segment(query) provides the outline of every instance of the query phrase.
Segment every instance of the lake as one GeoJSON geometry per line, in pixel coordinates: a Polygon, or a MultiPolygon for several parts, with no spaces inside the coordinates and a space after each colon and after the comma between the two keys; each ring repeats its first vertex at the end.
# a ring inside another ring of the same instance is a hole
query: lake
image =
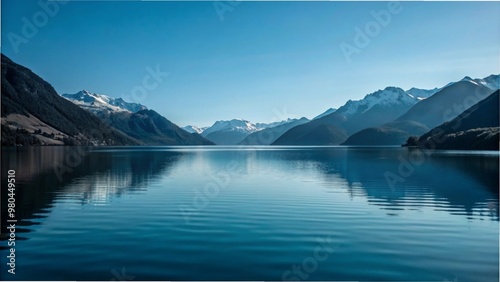
{"type": "MultiPolygon", "coordinates": [[[[16,170],[16,275],[6,273],[8,249],[5,232],[1,244],[2,280],[262,280],[437,281],[499,281],[499,167],[498,152],[423,152],[405,148],[319,147],[217,147],[102,147],[89,150],[75,147],[2,148],[2,215],[6,214],[6,176],[9,169],[16,170]]],[[[6,224],[6,216],[2,216],[2,226],[6,224]]]]}

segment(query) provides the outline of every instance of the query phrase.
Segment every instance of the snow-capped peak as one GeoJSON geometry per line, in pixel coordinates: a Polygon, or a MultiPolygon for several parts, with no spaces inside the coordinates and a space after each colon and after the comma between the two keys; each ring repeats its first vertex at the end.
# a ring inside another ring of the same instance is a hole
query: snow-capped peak
{"type": "Polygon", "coordinates": [[[380,105],[407,104],[415,104],[418,100],[402,89],[397,87],[389,86],[383,90],[379,90],[370,94],[366,95],[363,99],[354,101],[350,100],[344,105],[335,112],[348,116],[358,113],[362,113],[367,111],[376,105],[380,105]]]}
{"type": "MultiPolygon", "coordinates": [[[[304,117],[300,119],[293,118],[289,118],[285,120],[275,122],[265,123],[253,123],[249,121],[242,119],[234,119],[225,121],[223,120],[217,121],[211,126],[207,128],[202,129],[202,135],[206,136],[214,132],[223,131],[234,131],[248,134],[259,131],[265,129],[274,127],[293,122],[300,120],[307,119],[304,117]]],[[[189,132],[190,129],[184,128],[189,132]]]]}
{"type": "Polygon", "coordinates": [[[220,120],[222,121],[217,121],[210,127],[203,131],[203,135],[206,136],[211,133],[213,132],[220,131],[235,131],[251,133],[258,131],[259,131],[259,128],[254,124],[246,120],[240,119],[231,119],[233,120],[226,121],[220,120]]]}
{"type": "Polygon", "coordinates": [[[85,109],[95,113],[102,112],[116,112],[123,111],[136,112],[147,109],[146,107],[140,104],[136,103],[132,103],[126,102],[121,98],[114,98],[104,95],[90,92],[86,90],[82,90],[74,94],[62,94],[61,96],[85,109]]]}
{"type": "Polygon", "coordinates": [[[201,134],[206,128],[207,127],[201,128],[200,128],[196,126],[188,125],[183,127],[182,128],[182,129],[190,133],[194,133],[201,134]]]}

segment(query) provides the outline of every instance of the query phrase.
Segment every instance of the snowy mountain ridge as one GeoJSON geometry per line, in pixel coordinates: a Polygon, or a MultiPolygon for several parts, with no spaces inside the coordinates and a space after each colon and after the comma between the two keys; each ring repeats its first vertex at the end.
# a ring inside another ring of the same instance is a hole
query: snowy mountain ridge
{"type": "Polygon", "coordinates": [[[93,113],[112,112],[127,111],[132,112],[136,112],[147,109],[145,106],[137,103],[132,103],[124,101],[122,98],[114,98],[104,95],[90,92],[86,90],[82,90],[74,94],[62,94],[61,96],[79,106],[93,113]]]}
{"type": "Polygon", "coordinates": [[[213,125],[203,131],[201,135],[206,136],[211,133],[219,131],[235,131],[249,134],[257,131],[260,129],[256,125],[246,120],[240,119],[233,119],[228,121],[224,120],[216,121],[213,125]]]}
{"type": "MultiPolygon", "coordinates": [[[[428,89],[421,89],[413,87],[407,90],[406,91],[398,87],[391,86],[384,88],[386,89],[376,91],[367,95],[362,100],[349,100],[335,112],[343,114],[348,117],[357,114],[366,112],[376,105],[388,106],[389,105],[403,104],[412,105],[433,95],[439,91],[456,82],[452,82],[440,88],[428,89]]],[[[476,84],[481,84],[492,90],[496,90],[500,88],[500,75],[495,75],[493,74],[481,79],[473,79],[467,76],[461,79],[476,84]]],[[[319,116],[325,116],[323,114],[319,116]]]]}
{"type": "Polygon", "coordinates": [[[492,90],[496,90],[500,89],[500,75],[495,75],[493,74],[481,79],[477,78],[473,79],[467,76],[462,79],[462,81],[469,81],[476,84],[482,84],[482,85],[487,87],[492,90]]]}
{"type": "Polygon", "coordinates": [[[204,136],[206,136],[211,133],[219,131],[235,131],[250,134],[264,129],[271,128],[290,123],[299,120],[294,118],[290,118],[281,121],[266,123],[253,123],[249,121],[243,119],[221,120],[215,122],[212,126],[206,127],[201,128],[193,125],[189,125],[182,127],[185,131],[192,133],[195,132],[204,136]]]}
{"type": "Polygon", "coordinates": [[[339,108],[336,112],[342,114],[346,116],[351,116],[358,113],[362,113],[367,111],[376,105],[383,105],[406,104],[411,105],[416,103],[420,100],[414,96],[413,96],[402,89],[398,87],[389,86],[383,90],[379,90],[370,94],[366,95],[363,99],[359,100],[348,100],[343,106],[339,108]]]}
{"type": "Polygon", "coordinates": [[[188,125],[187,126],[181,127],[181,128],[189,133],[194,133],[201,134],[207,127],[200,128],[196,126],[188,125]]]}

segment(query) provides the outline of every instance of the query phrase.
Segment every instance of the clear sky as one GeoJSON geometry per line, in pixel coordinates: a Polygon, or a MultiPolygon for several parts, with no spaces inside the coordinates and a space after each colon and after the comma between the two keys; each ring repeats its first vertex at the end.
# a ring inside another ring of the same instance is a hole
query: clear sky
{"type": "Polygon", "coordinates": [[[467,76],[477,78],[500,72],[500,2],[477,3],[449,2],[400,2],[400,13],[391,13],[391,19],[375,27],[372,11],[388,10],[387,2],[243,2],[219,16],[213,2],[98,2],[71,2],[59,6],[59,11],[43,18],[44,9],[32,1],[2,0],[2,52],[16,62],[26,66],[52,84],[59,93],[75,93],[83,89],[102,94],[136,100],[182,126],[189,124],[207,126],[217,120],[242,118],[255,122],[268,122],[289,117],[314,117],[330,107],[339,107],[349,99],[359,99],[370,93],[388,86],[428,88],[439,87],[467,76]],[[147,81],[147,95],[131,95],[132,91],[139,89],[148,73],[148,68],[170,73],[155,85],[151,79],[147,81]],[[366,27],[371,33],[368,44],[355,44],[356,28],[360,28],[366,35],[366,27]],[[347,60],[341,48],[342,42],[358,49],[347,60]],[[36,20],[37,31],[29,33],[23,17],[32,24],[36,20]],[[23,37],[22,43],[12,39],[12,33],[23,37]]]}

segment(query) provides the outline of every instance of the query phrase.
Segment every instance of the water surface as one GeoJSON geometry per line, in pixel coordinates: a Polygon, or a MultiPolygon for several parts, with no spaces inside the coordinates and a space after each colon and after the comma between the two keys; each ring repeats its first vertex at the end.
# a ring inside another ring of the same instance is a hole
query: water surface
{"type": "Polygon", "coordinates": [[[1,241],[2,279],[29,280],[246,280],[455,281],[498,281],[499,260],[498,153],[445,151],[428,154],[417,154],[404,148],[320,147],[160,147],[100,148],[87,151],[76,148],[47,147],[43,148],[2,148],[2,189],[5,194],[5,171],[15,168],[17,177],[18,231],[16,276],[5,273],[6,241],[1,241]]]}

